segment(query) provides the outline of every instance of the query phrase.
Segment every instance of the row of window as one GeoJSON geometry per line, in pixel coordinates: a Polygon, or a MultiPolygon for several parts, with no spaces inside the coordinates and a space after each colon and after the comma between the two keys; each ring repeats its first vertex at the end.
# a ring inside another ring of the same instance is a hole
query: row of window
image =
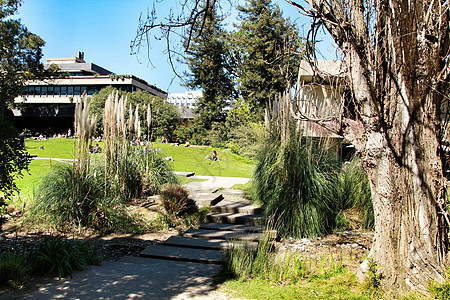
{"type": "MultiPolygon", "coordinates": [[[[22,95],[25,96],[79,96],[86,92],[87,95],[92,95],[98,93],[103,88],[107,86],[105,85],[86,86],[80,85],[62,85],[58,86],[25,86],[22,95]]],[[[129,85],[114,85],[114,87],[128,92],[132,92],[136,91],[136,87],[129,85]]]]}

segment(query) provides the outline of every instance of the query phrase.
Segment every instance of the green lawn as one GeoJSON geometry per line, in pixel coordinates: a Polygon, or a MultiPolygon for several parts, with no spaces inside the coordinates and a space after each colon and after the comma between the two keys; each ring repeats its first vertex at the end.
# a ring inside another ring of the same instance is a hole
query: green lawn
{"type": "Polygon", "coordinates": [[[216,148],[208,147],[200,147],[196,146],[184,147],[185,146],[176,147],[171,144],[166,144],[154,143],[152,147],[159,149],[161,154],[166,157],[171,155],[174,161],[170,163],[175,171],[184,171],[195,172],[196,175],[235,177],[243,177],[248,178],[252,177],[254,166],[253,164],[246,161],[240,157],[227,151],[224,151],[216,148]],[[213,150],[216,150],[220,161],[212,161],[205,158],[207,155],[212,156],[213,150]]]}
{"type": "MultiPolygon", "coordinates": [[[[187,147],[174,147],[173,144],[166,144],[154,143],[153,147],[158,149],[163,156],[172,156],[174,162],[169,162],[174,171],[180,171],[193,172],[197,175],[234,177],[242,177],[251,178],[254,168],[253,164],[238,156],[229,152],[209,147],[199,147],[195,146],[187,147]],[[205,159],[207,155],[212,156],[213,149],[217,151],[220,161],[213,161],[205,159]]],[[[33,160],[30,165],[30,174],[25,174],[24,178],[17,180],[17,184],[21,191],[21,195],[26,195],[32,192],[33,188],[44,174],[50,171],[50,158],[52,167],[58,163],[55,158],[73,159],[73,149],[74,139],[52,138],[48,140],[40,141],[29,139],[25,140],[27,152],[32,155],[37,155],[38,158],[49,158],[44,160],[33,160]]],[[[101,142],[99,146],[103,146],[101,142]]]]}
{"type": "Polygon", "coordinates": [[[29,154],[33,155],[37,155],[38,157],[53,158],[58,158],[69,159],[73,158],[73,153],[74,139],[52,138],[48,140],[38,141],[30,139],[25,139],[26,150],[29,154]],[[43,149],[39,148],[43,147],[43,149]]]}

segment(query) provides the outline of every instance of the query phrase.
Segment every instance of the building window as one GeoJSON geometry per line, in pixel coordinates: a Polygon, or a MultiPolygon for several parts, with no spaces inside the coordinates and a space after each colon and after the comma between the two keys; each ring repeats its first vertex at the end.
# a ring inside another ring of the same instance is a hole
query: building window
{"type": "Polygon", "coordinates": [[[74,86],[74,95],[81,95],[81,87],[79,86],[74,86]]]}
{"type": "Polygon", "coordinates": [[[48,87],[45,86],[41,87],[41,95],[47,95],[47,88],[48,87]]]}
{"type": "Polygon", "coordinates": [[[70,96],[74,95],[74,87],[72,86],[68,86],[67,89],[67,95],[70,96]]]}
{"type": "Polygon", "coordinates": [[[67,86],[61,86],[61,96],[66,96],[67,94],[67,86]]]}
{"type": "Polygon", "coordinates": [[[59,86],[55,86],[54,89],[54,94],[59,96],[60,94],[61,96],[61,87],[59,86]]]}

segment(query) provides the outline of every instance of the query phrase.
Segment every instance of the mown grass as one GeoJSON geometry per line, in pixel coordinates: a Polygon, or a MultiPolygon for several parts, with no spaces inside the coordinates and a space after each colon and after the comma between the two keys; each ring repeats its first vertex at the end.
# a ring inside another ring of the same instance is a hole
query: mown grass
{"type": "MultiPolygon", "coordinates": [[[[209,147],[199,147],[195,146],[187,147],[175,147],[171,144],[154,143],[153,147],[159,149],[160,153],[165,157],[170,156],[175,160],[169,163],[174,171],[184,171],[195,172],[196,175],[236,177],[242,177],[249,178],[253,175],[254,165],[247,160],[244,160],[240,157],[227,151],[216,149],[220,161],[213,161],[205,159],[206,155],[212,155],[213,148],[209,147]]],[[[30,164],[30,174],[25,173],[24,177],[16,181],[21,193],[21,197],[28,197],[41,178],[51,170],[51,167],[62,163],[54,159],[73,159],[73,139],[51,138],[48,140],[38,141],[31,139],[26,139],[26,150],[31,155],[37,155],[38,158],[50,158],[45,160],[34,159],[30,164]],[[43,149],[39,148],[43,145],[43,149]]],[[[180,184],[184,184],[191,181],[188,180],[180,184]]],[[[99,143],[101,147],[104,145],[99,143]]]]}
{"type": "Polygon", "coordinates": [[[327,279],[317,278],[312,278],[305,279],[295,284],[283,285],[285,284],[275,284],[262,280],[251,280],[247,281],[237,280],[230,280],[225,282],[222,287],[223,290],[235,297],[240,297],[250,299],[373,299],[372,296],[362,294],[359,289],[358,284],[353,274],[347,272],[327,279]]]}
{"type": "MultiPolygon", "coordinates": [[[[163,156],[172,156],[174,161],[170,163],[174,171],[182,171],[195,172],[196,175],[213,176],[240,177],[251,178],[253,173],[254,164],[247,160],[231,152],[210,147],[200,147],[196,146],[186,147],[182,146],[176,147],[171,144],[152,143],[152,146],[160,151],[163,156]],[[207,155],[212,156],[213,149],[217,151],[220,161],[213,161],[205,159],[207,155]]],[[[36,155],[40,158],[52,158],[73,159],[73,139],[50,138],[52,139],[42,141],[38,141],[30,139],[26,139],[26,149],[30,155],[36,155]],[[43,149],[39,148],[43,145],[43,149]]],[[[33,160],[31,168],[31,172],[32,176],[40,177],[50,170],[44,167],[50,162],[36,164],[33,160]],[[40,170],[42,166],[44,169],[40,170]]],[[[100,147],[104,144],[99,143],[100,147]]]]}
{"type": "Polygon", "coordinates": [[[210,147],[200,147],[196,146],[184,147],[185,146],[176,147],[170,144],[153,143],[153,147],[159,149],[160,153],[165,157],[170,156],[173,158],[172,166],[174,171],[184,171],[195,172],[196,175],[234,177],[240,177],[249,178],[253,176],[254,165],[247,160],[243,159],[237,155],[230,152],[210,147]],[[213,150],[217,150],[219,161],[212,161],[205,158],[207,155],[212,156],[213,150]]]}

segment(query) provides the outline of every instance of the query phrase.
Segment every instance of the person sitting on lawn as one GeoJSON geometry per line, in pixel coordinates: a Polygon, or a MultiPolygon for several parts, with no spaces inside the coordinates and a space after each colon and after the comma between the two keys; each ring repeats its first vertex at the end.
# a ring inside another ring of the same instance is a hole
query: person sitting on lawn
{"type": "Polygon", "coordinates": [[[214,149],[212,157],[208,155],[204,158],[215,161],[220,161],[217,156],[217,153],[214,149]]]}

